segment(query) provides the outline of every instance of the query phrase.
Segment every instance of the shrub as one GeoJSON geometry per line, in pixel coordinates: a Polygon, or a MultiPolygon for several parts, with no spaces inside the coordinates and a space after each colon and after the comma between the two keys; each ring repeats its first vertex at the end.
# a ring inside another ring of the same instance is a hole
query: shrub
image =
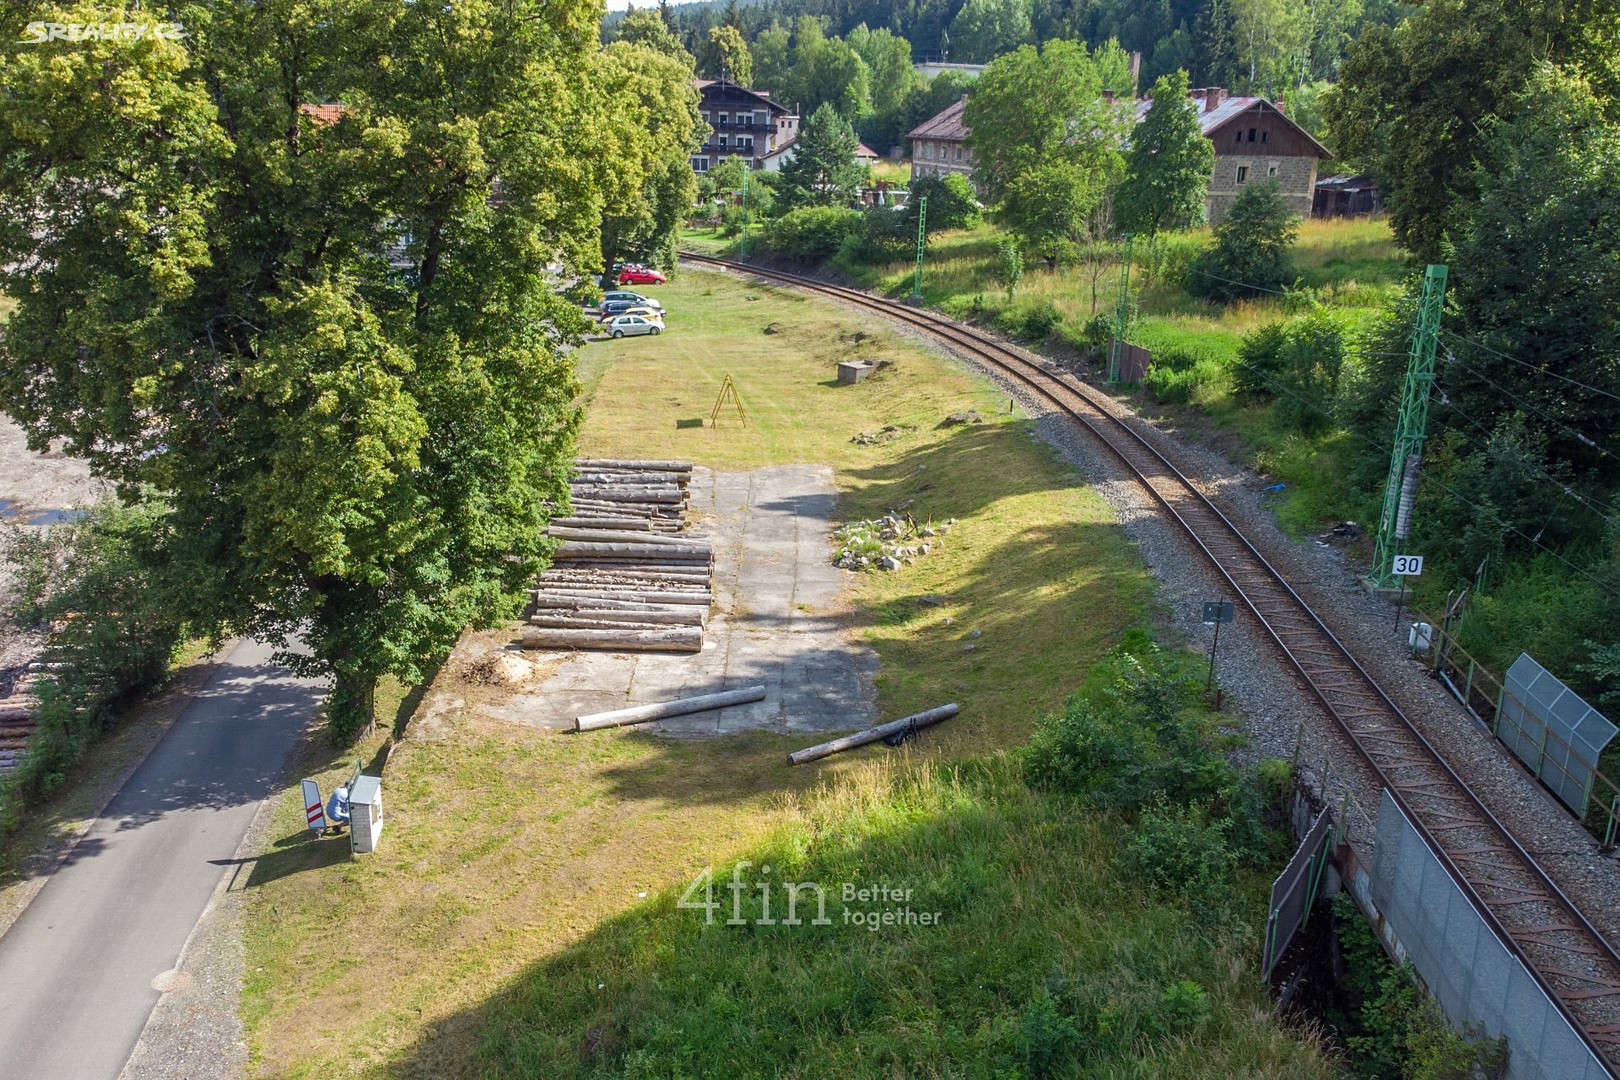
{"type": "Polygon", "coordinates": [[[1010,335],[1028,341],[1041,341],[1051,335],[1062,322],[1062,314],[1058,310],[1054,301],[1049,298],[1039,299],[1031,298],[1017,303],[1003,311],[997,321],[1001,328],[1010,335]]]}
{"type": "Polygon", "coordinates": [[[1292,282],[1296,276],[1290,250],[1298,234],[1298,218],[1289,209],[1274,179],[1247,185],[1230,206],[1227,218],[1215,230],[1215,244],[1188,266],[1190,277],[1187,287],[1194,295],[1223,303],[1252,298],[1267,290],[1275,291],[1292,282]]]}
{"type": "Polygon", "coordinates": [[[1239,350],[1239,366],[1234,375],[1234,389],[1243,396],[1275,398],[1279,416],[1292,428],[1306,435],[1320,434],[1331,425],[1336,412],[1342,378],[1354,344],[1354,334],[1346,315],[1312,302],[1302,314],[1259,328],[1247,336],[1239,350]]]}
{"type": "Polygon", "coordinates": [[[862,225],[862,211],[837,207],[806,207],[791,211],[769,223],[765,230],[765,241],[770,250],[787,258],[802,261],[824,261],[839,252],[845,237],[855,232],[862,225]]]}
{"type": "Polygon", "coordinates": [[[1232,842],[1232,821],[1213,817],[1209,807],[1199,802],[1180,806],[1161,799],[1143,812],[1119,860],[1121,871],[1128,877],[1161,891],[1181,893],[1191,898],[1207,897],[1224,892],[1239,861],[1239,853],[1232,842]]]}
{"type": "Polygon", "coordinates": [[[1197,350],[1179,346],[1172,346],[1153,351],[1153,359],[1143,385],[1156,401],[1182,403],[1192,401],[1198,389],[1220,377],[1224,368],[1220,361],[1197,350]]]}
{"type": "Polygon", "coordinates": [[[1073,1020],[1064,1014],[1050,994],[1043,990],[1037,992],[1026,1006],[1020,1019],[1019,1030],[1021,1055],[1029,1077],[1037,1078],[1072,1076],[1076,1056],[1081,1044],[1081,1033],[1073,1020]]]}
{"type": "Polygon", "coordinates": [[[150,504],[127,508],[108,503],[79,521],[55,526],[42,534],[15,529],[6,537],[5,560],[19,584],[15,616],[19,621],[52,627],[44,659],[60,666],[40,684],[38,725],[28,744],[28,753],[0,788],[0,834],[13,829],[27,804],[50,793],[63,782],[67,771],[109,726],[119,705],[164,679],[182,636],[182,620],[169,612],[152,566],[148,541],[160,527],[161,509],[150,504]]]}
{"type": "Polygon", "coordinates": [[[1099,313],[1089,317],[1082,325],[1077,335],[1075,343],[1083,347],[1099,350],[1106,348],[1113,333],[1113,318],[1107,314],[1099,313]]]}
{"type": "Polygon", "coordinates": [[[910,181],[907,218],[913,237],[917,227],[917,208],[921,198],[927,197],[927,224],[930,231],[976,227],[981,221],[980,208],[970,183],[961,174],[951,173],[946,175],[916,178],[910,181]]]}
{"type": "Polygon", "coordinates": [[[1199,237],[1193,235],[1159,234],[1147,247],[1144,257],[1146,263],[1145,270],[1147,278],[1172,288],[1187,289],[1191,277],[1190,268],[1205,251],[1205,245],[1199,237]]]}

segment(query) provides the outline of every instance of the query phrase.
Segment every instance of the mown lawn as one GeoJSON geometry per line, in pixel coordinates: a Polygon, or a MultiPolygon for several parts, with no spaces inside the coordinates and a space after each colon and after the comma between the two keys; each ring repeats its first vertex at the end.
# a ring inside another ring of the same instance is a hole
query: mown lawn
{"type": "MultiPolygon", "coordinates": [[[[252,872],[245,1012],[258,1073],[278,1077],[987,1076],[1028,1074],[1031,1053],[1076,1061],[1081,1010],[1110,1034],[1094,1049],[1108,1076],[1333,1076],[1317,1048],[1273,1023],[1254,968],[1264,882],[1246,879],[1218,919],[1115,881],[1116,825],[1069,800],[1030,792],[1007,757],[1125,631],[1150,617],[1151,583],[1107,509],[980,380],[840,308],[691,271],[657,294],[671,310],[665,335],[587,345],[580,366],[591,397],[580,450],[596,456],[684,457],[726,469],[805,460],[834,466],[848,518],[894,509],[958,522],[940,549],[897,574],[863,576],[854,587],[855,626],[880,653],[879,706],[886,717],[954,699],[964,712],[897,752],[878,746],[793,770],[782,755],[805,741],[758,733],[683,742],[625,730],[573,737],[451,716],[445,738],[400,743],[387,760],[388,828],[378,855],[351,862],[338,844],[304,840],[296,789],[276,804],[275,843],[252,872]],[[710,926],[676,903],[703,869],[712,867],[717,902],[740,858],[743,881],[824,883],[834,926],[710,926]],[[912,908],[942,911],[940,926],[871,930],[848,924],[833,901],[845,880],[913,888],[912,908]],[[749,420],[699,428],[678,423],[708,414],[725,374],[740,388],[749,420]],[[892,365],[857,387],[832,386],[835,361],[855,355],[889,359],[892,365]],[[1201,984],[1208,1008],[1166,1005],[1166,988],[1185,977],[1201,984]],[[849,438],[891,425],[895,439],[858,447],[849,438]],[[940,427],[945,416],[972,408],[984,422],[940,427]]],[[[304,766],[329,788],[353,757],[314,749],[304,766]]],[[[449,681],[465,702],[490,691],[449,681]]]]}

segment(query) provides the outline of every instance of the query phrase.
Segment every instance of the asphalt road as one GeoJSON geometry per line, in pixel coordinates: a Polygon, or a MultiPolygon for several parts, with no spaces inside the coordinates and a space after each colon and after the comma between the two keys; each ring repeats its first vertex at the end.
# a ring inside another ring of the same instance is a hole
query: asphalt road
{"type": "Polygon", "coordinates": [[[324,692],[318,683],[297,678],[269,661],[270,647],[250,640],[237,646],[0,942],[0,1079],[14,1080],[116,1080],[160,996],[152,980],[176,966],[183,946],[234,856],[260,800],[265,796],[324,692]]]}

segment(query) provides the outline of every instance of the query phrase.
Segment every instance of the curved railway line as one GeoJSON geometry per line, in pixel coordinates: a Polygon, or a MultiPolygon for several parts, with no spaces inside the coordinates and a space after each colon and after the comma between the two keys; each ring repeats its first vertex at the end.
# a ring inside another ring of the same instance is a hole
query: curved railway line
{"type": "Polygon", "coordinates": [[[1463,894],[1551,997],[1612,1075],[1620,1077],[1620,955],[1492,813],[1326,625],[1230,519],[1141,434],[1114,413],[1097,392],[1070,377],[1054,373],[1022,351],[941,316],[850,288],[683,251],[687,261],[749,274],[821,294],[921,330],[1013,380],[1089,431],[1125,466],[1233,590],[1345,736],[1353,753],[1392,795],[1425,838],[1463,894]]]}

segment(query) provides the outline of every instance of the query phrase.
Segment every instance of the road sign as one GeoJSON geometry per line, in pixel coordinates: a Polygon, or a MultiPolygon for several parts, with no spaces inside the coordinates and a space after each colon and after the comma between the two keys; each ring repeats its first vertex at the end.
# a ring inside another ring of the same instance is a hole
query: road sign
{"type": "Polygon", "coordinates": [[[1393,555],[1391,565],[1391,574],[1395,576],[1421,576],[1424,558],[1420,555],[1393,555]]]}
{"type": "Polygon", "coordinates": [[[302,787],[307,825],[311,830],[319,832],[327,828],[323,802],[318,782],[307,778],[302,781],[302,787]]]}
{"type": "Polygon", "coordinates": [[[1205,602],[1203,606],[1203,623],[1210,624],[1231,623],[1234,618],[1234,603],[1227,601],[1205,602]]]}

